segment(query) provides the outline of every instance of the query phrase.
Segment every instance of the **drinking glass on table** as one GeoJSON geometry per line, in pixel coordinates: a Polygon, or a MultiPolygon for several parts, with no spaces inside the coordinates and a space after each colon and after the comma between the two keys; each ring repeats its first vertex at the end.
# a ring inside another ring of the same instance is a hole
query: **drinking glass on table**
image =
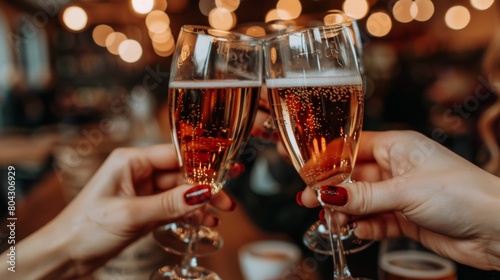
{"type": "Polygon", "coordinates": [[[279,35],[264,41],[264,49],[265,81],[268,92],[272,115],[281,138],[294,166],[306,184],[318,192],[318,198],[325,211],[330,247],[334,265],[334,279],[353,279],[346,263],[342,241],[344,234],[339,230],[347,228],[341,225],[338,213],[325,202],[319,190],[336,194],[340,203],[343,196],[342,189],[334,186],[350,180],[352,170],[354,166],[362,124],[363,108],[363,91],[362,80],[351,35],[347,26],[340,24],[327,26],[315,27],[279,35]]]}
{"type": "MultiPolygon", "coordinates": [[[[228,171],[240,154],[249,137],[254,118],[256,113],[262,81],[262,48],[260,42],[252,37],[202,26],[189,25],[181,28],[172,62],[169,85],[168,105],[172,138],[175,145],[184,177],[188,183],[210,188],[200,188],[200,192],[209,192],[214,195],[221,190],[228,175],[228,171]]],[[[162,267],[152,275],[152,279],[220,279],[217,274],[204,268],[197,266],[196,256],[200,254],[208,254],[217,250],[222,246],[222,241],[217,232],[209,228],[189,223],[173,223],[163,226],[154,231],[154,235],[165,250],[185,256],[181,265],[162,267]]]]}
{"type": "Polygon", "coordinates": [[[380,244],[378,262],[379,273],[378,278],[381,280],[456,280],[456,266],[454,262],[438,255],[427,249],[422,245],[417,242],[407,238],[391,238],[383,240],[380,244]]]}

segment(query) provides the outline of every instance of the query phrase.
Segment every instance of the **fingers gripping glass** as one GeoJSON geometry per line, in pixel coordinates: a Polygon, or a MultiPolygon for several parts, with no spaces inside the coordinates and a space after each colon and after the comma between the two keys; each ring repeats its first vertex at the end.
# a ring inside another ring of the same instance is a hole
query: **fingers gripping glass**
{"type": "MultiPolygon", "coordinates": [[[[198,185],[209,185],[213,196],[222,188],[227,177],[228,171],[240,154],[250,135],[250,131],[256,114],[262,80],[262,45],[256,39],[236,33],[218,30],[201,26],[185,26],[181,28],[172,63],[168,95],[168,104],[172,139],[175,145],[184,177],[188,183],[198,185]]],[[[222,246],[222,240],[219,234],[212,229],[186,223],[173,223],[159,228],[153,233],[164,249],[184,256],[183,264],[172,267],[166,266],[153,273],[153,279],[220,279],[215,273],[197,266],[196,256],[208,254],[217,250],[222,246]]]]}

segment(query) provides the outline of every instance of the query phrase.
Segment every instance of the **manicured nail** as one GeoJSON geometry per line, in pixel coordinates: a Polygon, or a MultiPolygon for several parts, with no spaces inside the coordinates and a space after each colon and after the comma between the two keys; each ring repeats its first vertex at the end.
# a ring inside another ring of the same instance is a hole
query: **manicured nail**
{"type": "Polygon", "coordinates": [[[322,202],[328,204],[336,206],[344,206],[347,204],[348,200],[348,194],[346,189],[342,187],[338,186],[324,186],[320,188],[320,198],[322,202]]]}
{"type": "Polygon", "coordinates": [[[319,213],[319,218],[321,222],[326,223],[325,213],[324,209],[321,209],[319,213]]]}
{"type": "Polygon", "coordinates": [[[245,166],[243,164],[239,163],[235,163],[231,168],[229,171],[228,175],[230,178],[234,178],[239,176],[243,174],[245,170],[245,166]]]}
{"type": "Polygon", "coordinates": [[[296,195],[296,203],[300,206],[304,206],[304,205],[301,198],[303,191],[299,191],[296,195]]]}
{"type": "Polygon", "coordinates": [[[193,187],[187,191],[185,192],[184,197],[186,204],[191,205],[201,204],[204,203],[208,202],[211,198],[212,196],[211,189],[210,185],[199,185],[193,187]]]}

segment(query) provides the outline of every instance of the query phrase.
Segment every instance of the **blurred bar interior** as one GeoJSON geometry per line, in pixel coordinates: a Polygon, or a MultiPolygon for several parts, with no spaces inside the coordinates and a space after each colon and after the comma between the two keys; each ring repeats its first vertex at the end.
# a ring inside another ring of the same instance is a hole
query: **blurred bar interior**
{"type": "MultiPolygon", "coordinates": [[[[30,218],[32,214],[26,210],[26,223],[18,238],[28,235],[56,214],[61,208],[53,204],[48,206],[41,200],[44,196],[63,205],[77,193],[111,150],[117,146],[147,145],[169,141],[165,106],[171,57],[180,27],[185,24],[211,25],[216,28],[237,30],[255,36],[262,36],[288,27],[320,24],[330,10],[342,10],[357,20],[361,31],[367,80],[365,130],[408,129],[417,130],[433,138],[469,160],[500,176],[500,151],[498,145],[500,137],[500,103],[498,89],[500,85],[500,2],[492,0],[207,0],[0,0],[0,164],[4,167],[14,164],[19,173],[18,182],[19,199],[25,197],[27,210],[39,205],[46,205],[41,218],[30,218]],[[65,190],[62,194],[42,190],[43,185],[59,185],[65,190]]],[[[304,228],[287,228],[284,221],[268,220],[264,210],[261,217],[247,191],[229,186],[228,190],[241,199],[253,222],[266,232],[295,231],[298,237],[311,222],[302,221],[304,228]]],[[[289,173],[295,171],[271,166],[277,161],[275,155],[263,154],[264,160],[269,160],[275,181],[293,186],[289,173]]],[[[261,190],[265,183],[259,182],[261,188],[253,190],[261,196],[271,197],[277,191],[261,190]]],[[[287,191],[291,197],[303,186],[297,183],[287,191]]],[[[282,219],[295,219],[286,214],[282,219]]],[[[4,217],[6,207],[0,207],[4,217]]]]}

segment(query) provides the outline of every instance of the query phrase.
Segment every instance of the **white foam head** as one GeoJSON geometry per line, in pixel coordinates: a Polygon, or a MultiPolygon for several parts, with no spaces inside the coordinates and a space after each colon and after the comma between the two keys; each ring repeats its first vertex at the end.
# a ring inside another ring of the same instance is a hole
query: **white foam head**
{"type": "Polygon", "coordinates": [[[231,88],[252,87],[260,87],[263,83],[259,81],[243,80],[205,80],[203,81],[174,81],[169,83],[169,88],[231,88]]]}
{"type": "Polygon", "coordinates": [[[325,76],[310,76],[306,77],[302,76],[273,79],[266,80],[266,87],[270,88],[289,87],[297,87],[320,86],[330,86],[353,85],[362,85],[362,81],[360,76],[356,75],[336,76],[331,76],[327,75],[325,76]]]}

